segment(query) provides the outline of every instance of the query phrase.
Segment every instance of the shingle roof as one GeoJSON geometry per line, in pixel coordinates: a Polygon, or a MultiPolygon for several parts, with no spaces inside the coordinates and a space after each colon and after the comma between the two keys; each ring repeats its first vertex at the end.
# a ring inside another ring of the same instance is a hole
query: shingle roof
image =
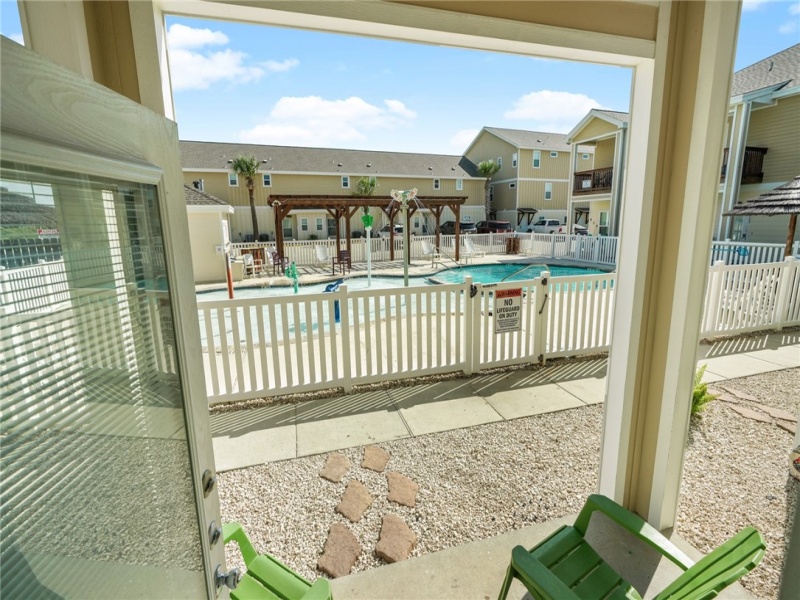
{"type": "Polygon", "coordinates": [[[187,184],[184,184],[184,190],[186,202],[187,205],[218,205],[223,206],[228,205],[228,203],[214,196],[203,191],[201,191],[187,184]]]}
{"type": "Polygon", "coordinates": [[[340,173],[344,175],[386,175],[463,178],[480,176],[475,165],[463,156],[340,149],[299,147],[192,141],[181,141],[180,146],[183,169],[226,169],[228,160],[240,155],[254,156],[259,161],[267,160],[260,167],[264,172],[274,172],[340,173]]]}
{"type": "Polygon", "coordinates": [[[731,93],[732,97],[738,96],[767,87],[783,83],[788,83],[793,86],[800,85],[800,43],[734,73],[732,82],[731,93]]]}
{"type": "Polygon", "coordinates": [[[566,134],[553,133],[490,127],[484,127],[485,130],[498,136],[505,139],[519,148],[532,149],[538,149],[540,148],[552,150],[570,151],[570,145],[566,142],[567,138],[566,134]]]}
{"type": "Polygon", "coordinates": [[[619,121],[624,123],[628,123],[631,115],[627,112],[612,111],[608,110],[594,109],[595,113],[606,115],[610,118],[615,119],[619,121]]]}

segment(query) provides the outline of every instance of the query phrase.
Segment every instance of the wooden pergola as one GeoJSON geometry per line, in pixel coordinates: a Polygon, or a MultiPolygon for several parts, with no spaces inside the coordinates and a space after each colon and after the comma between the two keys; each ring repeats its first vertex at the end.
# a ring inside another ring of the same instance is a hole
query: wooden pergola
{"type": "MultiPolygon", "coordinates": [[[[361,208],[377,208],[385,214],[392,225],[402,206],[390,196],[347,196],[325,195],[272,195],[266,202],[274,209],[276,236],[276,249],[281,257],[285,256],[282,222],[294,209],[323,210],[336,220],[336,243],[337,253],[341,246],[340,219],[345,218],[345,232],[347,251],[351,251],[351,220],[361,208]]],[[[455,214],[456,223],[460,223],[460,208],[467,200],[467,196],[435,197],[416,196],[416,201],[409,204],[405,222],[406,231],[410,231],[410,218],[420,208],[427,208],[434,214],[436,221],[436,247],[439,248],[440,234],[440,220],[443,209],[448,208],[455,214]]],[[[394,260],[394,228],[390,226],[390,260],[394,260]]],[[[455,260],[459,260],[459,230],[456,226],[455,260]]]]}

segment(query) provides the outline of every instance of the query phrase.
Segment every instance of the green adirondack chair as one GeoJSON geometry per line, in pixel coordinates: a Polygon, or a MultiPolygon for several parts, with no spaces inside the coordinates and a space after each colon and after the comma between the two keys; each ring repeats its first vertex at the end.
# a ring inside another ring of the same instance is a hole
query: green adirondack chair
{"type": "Polygon", "coordinates": [[[319,578],[313,584],[291,570],[269,554],[257,554],[241,525],[235,522],[223,525],[223,536],[225,544],[234,540],[238,545],[245,562],[247,569],[236,588],[231,591],[230,596],[234,600],[332,600],[330,585],[327,579],[319,578]]]}
{"type": "Polygon", "coordinates": [[[642,599],[639,593],[606,564],[584,539],[592,512],[599,511],[649,545],[685,571],[656,596],[655,600],[703,599],[716,597],[719,591],[736,581],[759,564],[763,557],[766,545],[760,533],[751,527],[747,527],[695,564],[659,532],[642,519],[604,496],[591,495],[573,526],[564,526],[530,551],[521,546],[515,547],[499,599],[504,600],[507,596],[511,582],[515,577],[523,583],[533,598],[558,600],[612,598],[642,599]]]}

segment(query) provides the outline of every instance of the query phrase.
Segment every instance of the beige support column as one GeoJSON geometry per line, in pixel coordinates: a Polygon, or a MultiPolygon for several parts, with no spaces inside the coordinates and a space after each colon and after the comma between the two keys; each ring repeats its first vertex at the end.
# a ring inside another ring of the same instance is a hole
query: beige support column
{"type": "Polygon", "coordinates": [[[615,309],[600,470],[600,491],[636,511],[659,529],[674,525],[687,436],[692,384],[708,264],[711,233],[719,177],[718,170],[734,55],[740,3],[677,1],[660,5],[655,60],[642,62],[635,70],[625,187],[626,204],[622,220],[615,309]]]}
{"type": "Polygon", "coordinates": [[[65,0],[19,0],[18,4],[22,29],[26,47],[51,61],[75,72],[88,79],[93,80],[93,72],[83,3],[65,0]]]}

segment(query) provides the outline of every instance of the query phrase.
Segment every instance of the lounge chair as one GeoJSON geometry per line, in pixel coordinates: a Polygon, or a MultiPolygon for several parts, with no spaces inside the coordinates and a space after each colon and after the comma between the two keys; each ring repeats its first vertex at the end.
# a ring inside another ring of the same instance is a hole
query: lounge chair
{"type": "Polygon", "coordinates": [[[433,267],[436,260],[441,258],[441,254],[437,248],[433,246],[430,242],[426,240],[421,240],[422,249],[422,253],[424,257],[431,257],[431,266],[433,267]]]}
{"type": "Polygon", "coordinates": [[[607,564],[584,539],[592,513],[599,511],[680,567],[685,572],[655,596],[655,600],[684,598],[701,599],[716,597],[718,592],[736,581],[759,564],[763,557],[766,545],[761,535],[753,527],[747,527],[695,564],[665,537],[641,518],[602,495],[591,495],[573,526],[563,526],[530,551],[521,546],[515,546],[499,598],[504,600],[507,596],[511,582],[515,577],[521,581],[533,598],[563,600],[589,598],[618,598],[641,599],[639,593],[607,564]]]}
{"type": "Polygon", "coordinates": [[[279,256],[281,255],[276,251],[271,251],[271,257],[273,269],[273,277],[276,273],[276,270],[280,272],[280,274],[284,274],[287,266],[288,266],[288,258],[279,256]]]}
{"type": "Polygon", "coordinates": [[[234,540],[239,547],[247,569],[235,589],[231,590],[230,597],[234,600],[273,600],[277,598],[285,600],[332,600],[332,594],[328,580],[324,578],[317,579],[313,584],[291,570],[269,554],[258,555],[240,524],[234,522],[223,525],[224,544],[234,540]]]}
{"type": "Polygon", "coordinates": [[[319,245],[315,245],[316,260],[315,264],[319,265],[323,265],[327,266],[331,262],[332,258],[329,254],[326,246],[319,245]]]}
{"type": "Polygon", "coordinates": [[[464,237],[463,242],[464,250],[462,254],[467,261],[472,258],[479,257],[484,257],[486,252],[477,248],[470,237],[464,237]]]}

